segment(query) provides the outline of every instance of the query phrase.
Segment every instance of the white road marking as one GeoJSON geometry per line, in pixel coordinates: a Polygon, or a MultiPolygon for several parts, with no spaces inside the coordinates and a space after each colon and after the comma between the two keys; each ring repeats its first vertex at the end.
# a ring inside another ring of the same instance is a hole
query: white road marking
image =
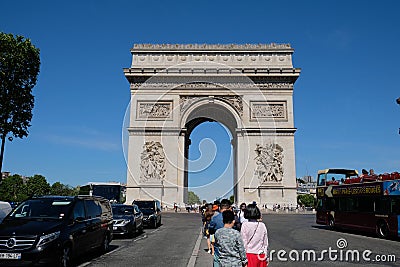
{"type": "Polygon", "coordinates": [[[190,267],[194,267],[196,262],[196,260],[198,256],[199,250],[201,243],[201,241],[203,237],[202,231],[200,228],[200,232],[198,238],[196,242],[190,258],[189,262],[187,266],[190,267]]]}

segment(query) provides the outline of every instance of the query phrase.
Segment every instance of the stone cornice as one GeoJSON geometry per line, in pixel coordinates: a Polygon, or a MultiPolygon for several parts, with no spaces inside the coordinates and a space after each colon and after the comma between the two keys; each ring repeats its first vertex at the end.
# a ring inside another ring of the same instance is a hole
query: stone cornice
{"type": "Polygon", "coordinates": [[[131,50],[132,52],[141,51],[155,51],[155,50],[164,52],[169,51],[231,51],[259,51],[284,50],[288,50],[293,51],[293,50],[290,44],[283,44],[271,43],[269,44],[134,44],[131,50]]]}
{"type": "Polygon", "coordinates": [[[153,76],[154,74],[163,75],[177,75],[181,76],[186,74],[187,75],[208,75],[206,76],[215,75],[228,75],[232,76],[237,75],[237,76],[253,74],[264,75],[291,75],[300,76],[301,68],[289,68],[285,67],[279,68],[270,68],[248,67],[239,69],[231,68],[189,68],[185,67],[179,68],[159,68],[149,67],[147,68],[124,68],[123,71],[126,76],[138,74],[143,75],[148,75],[153,76]]]}

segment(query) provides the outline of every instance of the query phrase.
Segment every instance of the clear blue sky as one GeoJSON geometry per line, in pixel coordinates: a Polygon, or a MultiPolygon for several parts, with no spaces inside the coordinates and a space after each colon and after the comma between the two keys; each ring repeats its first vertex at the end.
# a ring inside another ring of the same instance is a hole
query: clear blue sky
{"type": "MultiPolygon", "coordinates": [[[[398,50],[400,39],[400,1],[157,1],[41,1],[0,1],[0,31],[22,35],[29,38],[41,51],[41,70],[38,83],[33,92],[36,98],[33,121],[28,138],[7,143],[3,170],[24,175],[43,174],[51,183],[58,181],[75,186],[90,181],[126,181],[126,167],[122,149],[121,133],[125,111],[129,101],[129,86],[121,69],[131,65],[130,47],[135,43],[290,43],[295,50],[293,61],[295,67],[303,69],[301,75],[295,85],[294,95],[295,125],[298,129],[295,135],[297,176],[314,175],[318,169],[329,167],[360,168],[374,168],[378,173],[400,170],[400,107],[394,101],[400,96],[399,75],[400,54],[398,50]]],[[[203,126],[196,131],[199,137],[213,139],[217,145],[221,143],[214,126],[203,126]]],[[[191,186],[199,186],[198,180],[190,179],[191,186]]],[[[221,161],[219,169],[225,169],[227,163],[221,161]]],[[[209,194],[217,196],[225,192],[216,191],[209,194]]],[[[203,176],[216,175],[212,171],[203,176]]]]}

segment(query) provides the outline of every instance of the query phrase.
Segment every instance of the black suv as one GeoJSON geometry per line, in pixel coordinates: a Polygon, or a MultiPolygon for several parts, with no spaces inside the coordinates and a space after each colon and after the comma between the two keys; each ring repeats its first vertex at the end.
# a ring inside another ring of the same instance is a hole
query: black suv
{"type": "Polygon", "coordinates": [[[137,205],[142,212],[143,214],[143,225],[151,227],[156,228],[161,225],[161,206],[159,201],[157,200],[134,200],[132,204],[133,204],[137,205]]]}
{"type": "Polygon", "coordinates": [[[101,197],[87,196],[45,196],[41,197],[34,197],[27,200],[18,205],[3,221],[0,225],[0,265],[4,265],[21,264],[27,262],[37,263],[49,259],[53,261],[53,266],[70,266],[72,258],[93,248],[99,248],[104,252],[109,249],[109,245],[113,237],[112,229],[113,221],[111,207],[108,200],[101,197]]]}

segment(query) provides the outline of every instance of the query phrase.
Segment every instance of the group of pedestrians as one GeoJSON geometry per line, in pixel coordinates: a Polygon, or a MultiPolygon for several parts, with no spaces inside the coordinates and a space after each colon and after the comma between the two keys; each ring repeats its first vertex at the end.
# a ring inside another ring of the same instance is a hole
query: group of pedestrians
{"type": "Polygon", "coordinates": [[[266,225],[262,221],[262,216],[260,210],[255,203],[247,205],[242,203],[239,210],[235,213],[228,199],[224,199],[218,204],[216,203],[207,205],[203,213],[204,231],[207,238],[208,252],[214,256],[213,263],[213,267],[225,267],[229,266],[236,267],[266,267],[268,264],[268,237],[266,225]]]}

